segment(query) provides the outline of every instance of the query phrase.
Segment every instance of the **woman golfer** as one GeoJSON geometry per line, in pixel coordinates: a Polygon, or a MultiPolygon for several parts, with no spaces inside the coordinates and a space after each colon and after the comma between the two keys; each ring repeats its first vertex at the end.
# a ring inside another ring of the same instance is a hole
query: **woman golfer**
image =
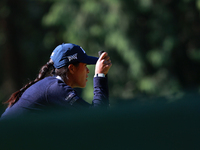
{"type": "Polygon", "coordinates": [[[50,57],[49,62],[42,67],[37,78],[33,81],[27,84],[18,91],[12,94],[8,101],[5,102],[9,105],[1,117],[4,118],[15,117],[30,114],[34,114],[38,112],[42,112],[50,108],[59,108],[67,110],[80,110],[81,108],[92,107],[106,107],[109,105],[108,98],[108,82],[106,76],[112,64],[110,58],[105,51],[99,58],[90,56],[88,56],[85,52],[80,46],[73,44],[69,43],[65,43],[60,45],[55,48],[50,57]],[[86,85],[89,70],[86,66],[90,64],[96,64],[95,69],[95,73],[93,81],[94,87],[94,95],[93,100],[91,105],[85,101],[76,94],[75,87],[84,88],[86,85]],[[47,76],[50,70],[51,72],[52,76],[47,76]]]}

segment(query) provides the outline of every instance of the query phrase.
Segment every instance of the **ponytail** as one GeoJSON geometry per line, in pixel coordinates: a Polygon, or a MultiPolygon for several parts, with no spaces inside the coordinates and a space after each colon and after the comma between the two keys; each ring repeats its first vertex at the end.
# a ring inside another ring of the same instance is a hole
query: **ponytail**
{"type": "Polygon", "coordinates": [[[43,66],[41,68],[39,72],[38,77],[34,80],[30,82],[23,87],[18,91],[17,91],[11,95],[11,97],[4,103],[9,105],[7,106],[9,107],[16,103],[19,99],[26,89],[35,83],[41,80],[46,77],[50,70],[52,70],[51,74],[53,74],[55,69],[54,70],[53,63],[53,62],[50,58],[50,61],[46,64],[43,66]],[[53,67],[53,71],[52,69],[53,67]]]}

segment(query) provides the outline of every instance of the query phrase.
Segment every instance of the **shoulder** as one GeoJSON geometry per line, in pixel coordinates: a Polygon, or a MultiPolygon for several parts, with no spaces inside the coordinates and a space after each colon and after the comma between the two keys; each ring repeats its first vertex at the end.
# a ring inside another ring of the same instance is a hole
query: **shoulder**
{"type": "Polygon", "coordinates": [[[77,95],[74,90],[74,89],[69,86],[61,80],[56,78],[55,76],[53,80],[52,78],[46,80],[51,80],[54,82],[51,82],[48,86],[46,90],[46,96],[48,100],[66,100],[75,96],[77,96],[77,95]]]}
{"type": "Polygon", "coordinates": [[[57,93],[63,92],[72,91],[73,89],[60,79],[59,79],[55,77],[48,77],[45,79],[49,82],[48,89],[49,92],[54,92],[52,93],[59,92],[57,93]]]}

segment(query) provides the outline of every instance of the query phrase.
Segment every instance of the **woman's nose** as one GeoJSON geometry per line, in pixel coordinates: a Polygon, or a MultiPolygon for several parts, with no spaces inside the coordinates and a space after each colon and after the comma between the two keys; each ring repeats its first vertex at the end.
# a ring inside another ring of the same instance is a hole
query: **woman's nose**
{"type": "Polygon", "coordinates": [[[86,67],[87,71],[88,74],[90,72],[88,68],[89,67],[86,67]]]}

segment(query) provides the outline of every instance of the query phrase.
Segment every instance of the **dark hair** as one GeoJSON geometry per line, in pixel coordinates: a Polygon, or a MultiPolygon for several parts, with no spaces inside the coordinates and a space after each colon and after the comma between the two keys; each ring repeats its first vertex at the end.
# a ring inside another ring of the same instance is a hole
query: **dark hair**
{"type": "Polygon", "coordinates": [[[9,107],[16,103],[19,99],[25,90],[32,85],[37,82],[46,77],[47,75],[50,71],[51,70],[53,70],[51,73],[52,74],[54,72],[53,62],[50,58],[50,60],[48,63],[43,66],[42,66],[36,79],[30,82],[23,87],[18,91],[14,92],[6,102],[3,103],[8,104],[8,108],[9,107]]]}

